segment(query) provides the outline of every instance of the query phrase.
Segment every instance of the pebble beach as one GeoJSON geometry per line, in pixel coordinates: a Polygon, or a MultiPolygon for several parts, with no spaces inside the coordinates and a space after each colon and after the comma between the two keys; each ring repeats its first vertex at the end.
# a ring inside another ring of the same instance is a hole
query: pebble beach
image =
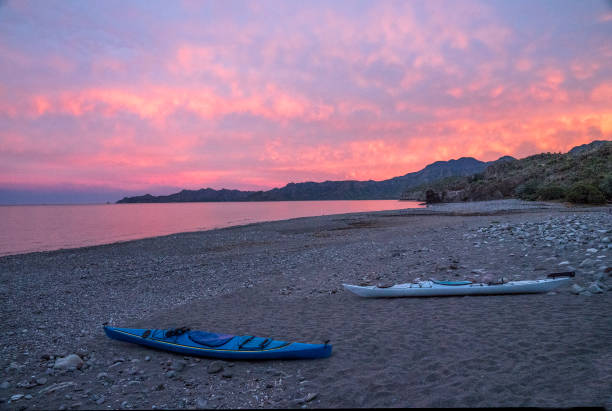
{"type": "Polygon", "coordinates": [[[0,336],[0,409],[162,409],[415,407],[586,407],[612,407],[612,207],[571,207],[564,204],[501,200],[488,202],[437,204],[425,208],[309,217],[165,236],[98,246],[0,257],[0,293],[4,331],[0,336]],[[334,348],[331,357],[317,360],[229,361],[182,356],[108,339],[101,328],[104,323],[120,327],[149,328],[187,327],[215,332],[264,336],[282,340],[319,343],[329,339],[334,348]],[[430,279],[450,280],[491,277],[518,280],[543,278],[549,273],[575,271],[571,284],[546,294],[422,298],[362,299],[344,290],[342,284],[395,284],[430,279]]]}

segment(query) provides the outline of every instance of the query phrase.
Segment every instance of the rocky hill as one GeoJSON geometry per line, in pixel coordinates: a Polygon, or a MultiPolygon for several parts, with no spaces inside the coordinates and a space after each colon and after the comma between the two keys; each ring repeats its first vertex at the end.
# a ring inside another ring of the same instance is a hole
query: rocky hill
{"type": "Polygon", "coordinates": [[[485,171],[469,176],[455,176],[413,187],[405,191],[400,198],[406,200],[416,200],[432,202],[448,202],[488,200],[515,197],[530,200],[564,200],[577,203],[604,203],[612,200],[612,141],[594,141],[591,143],[575,147],[566,153],[544,153],[531,156],[518,160],[499,161],[486,167],[485,171]]]}
{"type": "Polygon", "coordinates": [[[354,180],[314,182],[290,183],[281,188],[276,188],[266,191],[246,191],[222,189],[216,190],[209,188],[197,190],[185,190],[166,196],[153,196],[149,194],[141,196],[123,198],[117,203],[151,203],[174,202],[211,202],[234,201],[277,201],[300,200],[350,200],[373,199],[398,199],[407,189],[419,185],[433,182],[446,177],[457,176],[469,176],[483,171],[487,166],[514,159],[506,156],[492,162],[483,162],[470,157],[464,157],[447,161],[438,161],[431,164],[419,171],[381,181],[358,181],[354,180]]]}

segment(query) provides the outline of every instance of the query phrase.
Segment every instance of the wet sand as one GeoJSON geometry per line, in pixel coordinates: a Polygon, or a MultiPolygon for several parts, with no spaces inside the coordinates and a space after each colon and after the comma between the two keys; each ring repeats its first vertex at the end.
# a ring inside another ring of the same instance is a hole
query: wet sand
{"type": "Polygon", "coordinates": [[[606,246],[599,247],[597,263],[582,266],[587,243],[561,247],[531,246],[521,241],[496,243],[486,236],[476,241],[468,237],[493,224],[536,224],[546,219],[571,217],[584,223],[585,231],[611,228],[608,208],[493,209],[485,203],[480,209],[364,213],[296,219],[70,250],[0,257],[4,323],[7,331],[0,336],[2,355],[0,406],[5,409],[253,408],[386,407],[539,407],[612,406],[612,351],[611,292],[607,290],[610,259],[606,246]],[[187,326],[198,329],[306,342],[332,341],[333,353],[328,359],[285,361],[222,361],[182,356],[106,339],[101,323],[145,328],[187,326]],[[574,282],[586,285],[598,274],[606,292],[589,295],[572,295],[569,286],[549,294],[429,298],[364,299],[343,291],[341,283],[409,282],[419,278],[461,278],[476,273],[502,273],[518,279],[540,278],[567,262],[577,270],[574,282]],[[76,353],[85,361],[79,370],[54,369],[57,358],[76,353]]]}

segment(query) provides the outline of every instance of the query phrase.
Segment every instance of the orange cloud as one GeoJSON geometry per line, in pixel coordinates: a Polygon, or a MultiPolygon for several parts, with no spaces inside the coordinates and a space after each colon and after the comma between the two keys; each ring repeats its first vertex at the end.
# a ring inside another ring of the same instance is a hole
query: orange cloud
{"type": "MultiPolygon", "coordinates": [[[[87,89],[75,92],[62,92],[44,96],[38,95],[30,98],[31,111],[30,115],[39,116],[49,113],[63,113],[78,117],[88,113],[96,113],[114,117],[118,112],[130,112],[150,121],[163,121],[167,116],[180,109],[186,109],[206,118],[214,118],[234,113],[248,113],[273,120],[300,119],[307,121],[317,121],[329,118],[334,112],[334,107],[328,104],[312,101],[302,95],[281,91],[276,85],[270,84],[254,95],[242,97],[224,97],[207,88],[188,89],[182,88],[152,87],[141,90],[117,89],[87,89]]],[[[17,114],[7,106],[7,112],[17,114]]]]}
{"type": "MultiPolygon", "coordinates": [[[[175,22],[170,12],[151,32],[122,21],[123,9],[81,36],[67,35],[81,32],[80,21],[72,22],[69,16],[60,24],[41,25],[51,47],[41,47],[14,24],[0,26],[0,47],[0,181],[108,183],[134,188],[144,184],[182,186],[249,184],[267,188],[290,181],[356,178],[382,180],[417,170],[434,161],[469,156],[490,161],[501,155],[525,156],[540,151],[562,151],[594,139],[610,139],[612,131],[610,63],[612,48],[587,26],[573,37],[527,36],[536,18],[516,24],[492,3],[467,1],[440,6],[434,2],[373,2],[364,6],[335,4],[314,9],[291,3],[250,3],[248,20],[240,11],[217,5],[198,16],[199,5],[190,4],[173,10],[178,16],[185,8],[190,12],[175,22]],[[568,42],[575,54],[571,61],[554,51],[568,42]],[[270,25],[270,16],[293,10],[270,25]]],[[[21,15],[31,14],[35,21],[53,23],[53,15],[45,21],[44,10],[25,7],[21,15]]],[[[600,27],[608,18],[591,13],[588,21],[600,27]]]]}

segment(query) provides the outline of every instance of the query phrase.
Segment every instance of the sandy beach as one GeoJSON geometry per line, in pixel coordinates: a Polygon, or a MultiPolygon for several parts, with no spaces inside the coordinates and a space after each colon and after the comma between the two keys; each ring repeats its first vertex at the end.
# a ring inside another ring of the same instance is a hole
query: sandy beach
{"type": "Polygon", "coordinates": [[[311,217],[166,236],[92,247],[0,257],[2,311],[0,405],[3,409],[319,408],[326,407],[555,407],[602,406],[612,410],[612,207],[569,207],[556,203],[528,203],[512,200],[464,204],[445,204],[419,209],[311,217]],[[284,361],[223,361],[170,354],[108,339],[102,331],[102,323],[125,327],[160,328],[186,326],[196,329],[314,343],[331,340],[333,355],[327,359],[284,361]],[[568,286],[548,294],[430,298],[362,299],[344,290],[341,283],[401,283],[424,279],[459,279],[490,274],[513,279],[536,279],[558,271],[576,271],[576,276],[568,286]],[[74,353],[82,359],[75,370],[63,368],[58,360],[74,353]]]}

